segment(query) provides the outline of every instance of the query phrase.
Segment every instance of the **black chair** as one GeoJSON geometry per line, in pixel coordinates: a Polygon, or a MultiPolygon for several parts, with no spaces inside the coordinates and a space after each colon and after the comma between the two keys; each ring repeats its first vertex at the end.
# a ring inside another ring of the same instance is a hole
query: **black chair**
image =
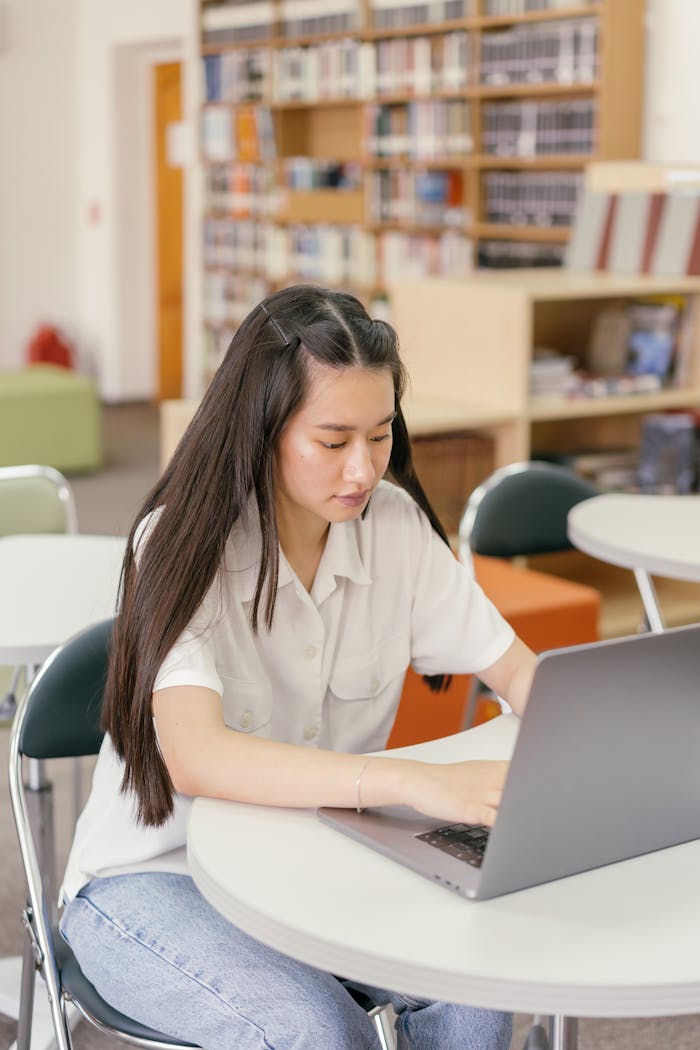
{"type": "MultiPolygon", "coordinates": [[[[58,648],[40,669],[18,707],[11,733],[9,767],[11,802],[29,894],[22,918],[28,936],[23,956],[17,1040],[17,1050],[30,1050],[33,1002],[37,970],[46,984],[58,1050],[73,1050],[67,1007],[70,1002],[96,1028],[125,1042],[152,1050],[171,1050],[192,1045],[146,1027],[109,1006],[86,978],[51,918],[55,903],[47,899],[42,856],[38,854],[36,833],[38,811],[31,793],[26,791],[23,779],[23,757],[41,760],[71,758],[98,754],[103,736],[100,719],[113,621],[108,619],[85,630],[58,648]]],[[[383,1050],[390,1050],[392,1034],[386,1023],[386,1010],[357,997],[358,1002],[372,1015],[383,1050]]]]}
{"type": "MultiPolygon", "coordinates": [[[[566,467],[544,461],[530,461],[509,465],[493,472],[469,497],[460,521],[459,532],[459,558],[465,565],[473,566],[472,554],[508,559],[560,552],[574,549],[567,532],[567,518],[569,510],[578,503],[600,493],[595,486],[566,467]]],[[[465,713],[463,728],[471,727],[482,685],[474,678],[465,713]]]]}
{"type": "Polygon", "coordinates": [[[569,510],[578,503],[599,494],[596,486],[566,467],[544,461],[535,461],[511,464],[497,470],[470,494],[458,528],[460,558],[468,564],[472,553],[509,559],[570,550],[573,546],[567,534],[567,518],[569,510]]]}

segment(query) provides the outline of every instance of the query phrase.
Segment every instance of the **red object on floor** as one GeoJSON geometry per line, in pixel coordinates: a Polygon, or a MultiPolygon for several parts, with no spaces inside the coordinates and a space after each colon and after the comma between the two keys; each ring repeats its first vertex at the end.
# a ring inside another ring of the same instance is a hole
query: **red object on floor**
{"type": "Polygon", "coordinates": [[[48,325],[42,325],[37,330],[28,344],[26,350],[26,363],[30,365],[35,364],[52,364],[69,369],[74,367],[72,347],[68,344],[56,328],[48,325]]]}
{"type": "MultiPolygon", "coordinates": [[[[599,638],[600,593],[592,587],[540,572],[515,566],[510,561],[475,555],[474,560],[476,578],[484,590],[521,638],[535,651],[595,641],[599,638]]],[[[420,676],[409,668],[395,722],[387,744],[389,748],[405,746],[453,734],[461,730],[471,683],[470,675],[454,675],[447,691],[437,694],[432,692],[420,676]]],[[[486,697],[479,700],[475,721],[477,725],[500,712],[498,704],[486,697]]]]}

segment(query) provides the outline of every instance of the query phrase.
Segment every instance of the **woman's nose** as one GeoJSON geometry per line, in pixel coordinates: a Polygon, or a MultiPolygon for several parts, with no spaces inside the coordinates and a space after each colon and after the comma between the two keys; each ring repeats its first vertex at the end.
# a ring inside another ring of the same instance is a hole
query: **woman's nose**
{"type": "Polygon", "coordinates": [[[369,449],[363,444],[352,448],[349,455],[346,460],[343,473],[345,479],[356,484],[362,484],[369,485],[372,481],[374,477],[374,469],[369,449]]]}

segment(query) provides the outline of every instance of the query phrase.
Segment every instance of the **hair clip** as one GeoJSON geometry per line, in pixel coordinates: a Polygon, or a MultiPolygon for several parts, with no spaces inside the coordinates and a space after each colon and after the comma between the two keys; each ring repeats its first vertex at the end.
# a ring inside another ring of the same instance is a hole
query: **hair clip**
{"type": "Polygon", "coordinates": [[[273,326],[277,334],[284,344],[284,349],[290,349],[296,340],[297,344],[300,341],[298,337],[288,338],[279,324],[271,314],[263,303],[260,303],[260,308],[273,326]]]}

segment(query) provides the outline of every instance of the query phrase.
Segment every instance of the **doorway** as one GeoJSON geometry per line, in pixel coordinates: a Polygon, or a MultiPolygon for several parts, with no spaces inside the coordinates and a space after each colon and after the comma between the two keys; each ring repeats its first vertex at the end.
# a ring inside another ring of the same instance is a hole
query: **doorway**
{"type": "Polygon", "coordinates": [[[183,183],[182,160],[179,153],[182,113],[182,70],[179,61],[154,65],[153,89],[154,93],[155,157],[156,280],[157,396],[160,400],[182,397],[183,373],[183,183]]]}

